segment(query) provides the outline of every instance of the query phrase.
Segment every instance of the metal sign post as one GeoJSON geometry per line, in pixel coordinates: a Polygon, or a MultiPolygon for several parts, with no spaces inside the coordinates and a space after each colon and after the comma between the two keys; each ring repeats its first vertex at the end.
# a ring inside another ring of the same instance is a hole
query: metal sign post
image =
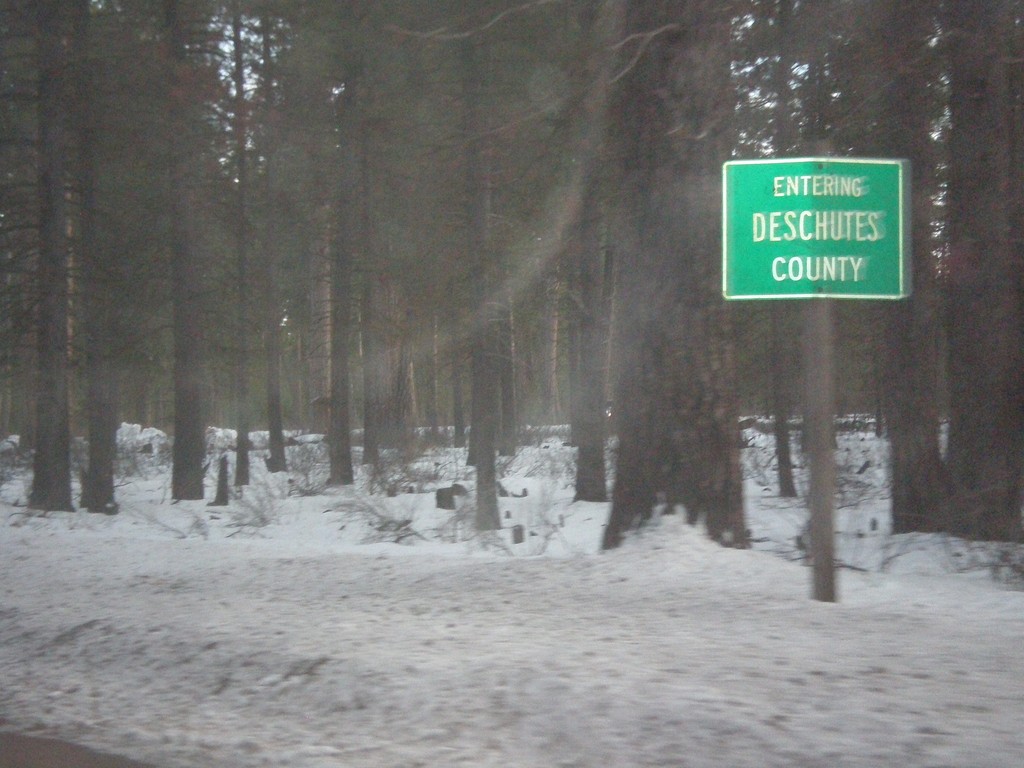
{"type": "Polygon", "coordinates": [[[723,295],[728,300],[809,299],[804,342],[806,393],[804,408],[806,446],[810,461],[810,485],[808,497],[810,528],[809,554],[813,565],[813,598],[820,601],[837,601],[834,548],[834,354],[833,299],[902,299],[910,294],[909,168],[907,161],[818,157],[728,162],[723,168],[723,295]]]}
{"type": "Polygon", "coordinates": [[[834,549],[834,504],[835,484],[834,433],[834,341],[833,300],[810,301],[807,311],[804,344],[805,377],[806,382],[804,439],[809,458],[810,480],[808,496],[809,520],[809,541],[807,550],[812,564],[812,595],[816,601],[837,602],[834,549]]]}

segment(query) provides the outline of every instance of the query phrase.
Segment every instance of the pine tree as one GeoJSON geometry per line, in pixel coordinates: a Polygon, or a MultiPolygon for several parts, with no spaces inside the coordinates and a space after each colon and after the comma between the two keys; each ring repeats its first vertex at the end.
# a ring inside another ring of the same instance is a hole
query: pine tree
{"type": "Polygon", "coordinates": [[[47,511],[72,510],[70,464],[68,325],[68,274],[69,246],[67,234],[69,215],[65,191],[69,167],[69,116],[67,112],[72,64],[69,46],[74,7],[72,0],[40,0],[35,9],[38,78],[39,214],[39,253],[37,271],[37,361],[36,438],[30,506],[47,511]]]}
{"type": "Polygon", "coordinates": [[[194,243],[195,208],[194,191],[189,177],[190,161],[187,139],[191,132],[189,66],[185,37],[185,22],[182,17],[179,0],[163,0],[164,31],[169,56],[166,62],[167,105],[171,139],[169,179],[171,222],[171,267],[172,277],[174,390],[174,438],[172,460],[172,498],[179,500],[203,499],[204,461],[206,457],[203,402],[204,358],[202,351],[203,331],[200,304],[202,288],[199,262],[194,243]]]}
{"type": "Polygon", "coordinates": [[[619,412],[619,454],[611,515],[604,537],[604,547],[617,547],[626,531],[650,518],[657,507],[684,507],[690,522],[705,521],[709,535],[725,544],[744,547],[746,539],[738,449],[739,440],[729,313],[721,301],[718,276],[720,169],[730,138],[726,131],[734,106],[729,80],[731,25],[730,9],[711,2],[682,7],[672,2],[630,3],[627,30],[636,49],[622,72],[623,82],[613,116],[618,160],[626,187],[628,239],[623,242],[623,303],[629,316],[622,333],[623,360],[616,401],[619,412]]]}
{"type": "Polygon", "coordinates": [[[1003,4],[976,0],[964,0],[946,5],[944,23],[950,66],[949,200],[948,205],[949,251],[946,293],[948,312],[950,403],[948,465],[954,493],[950,506],[949,530],[957,534],[991,540],[1016,541],[1021,539],[1021,495],[1024,458],[1024,410],[1021,406],[1024,375],[1024,327],[1016,252],[1010,232],[1022,199],[1019,188],[1011,187],[1015,158],[1010,148],[1010,116],[1018,103],[1007,77],[1013,52],[1007,49],[1010,28],[1003,4]]]}

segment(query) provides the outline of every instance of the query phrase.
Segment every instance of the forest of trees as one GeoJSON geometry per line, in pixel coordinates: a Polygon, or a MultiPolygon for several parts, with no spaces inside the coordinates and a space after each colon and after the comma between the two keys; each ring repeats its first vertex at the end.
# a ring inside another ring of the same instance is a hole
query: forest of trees
{"type": "Polygon", "coordinates": [[[613,547],[659,505],[679,505],[725,545],[746,545],[740,470],[740,416],[771,416],[778,442],[780,491],[794,494],[790,438],[802,408],[801,302],[724,302],[721,295],[721,166],[728,159],[832,154],[908,159],[912,167],[913,296],[899,302],[844,302],[836,307],[838,410],[875,415],[890,440],[893,529],[1020,541],[1024,429],[1024,1],[1009,0],[0,0],[0,437],[15,433],[34,463],[29,505],[42,510],[115,510],[115,434],[122,421],[158,426],[173,435],[172,498],[203,499],[207,425],[238,428],[236,484],[248,483],[250,430],[270,430],[269,469],[285,469],[284,429],[326,433],[334,484],[352,483],[354,460],[374,464],[385,450],[411,450],[417,440],[465,441],[477,473],[477,527],[497,527],[496,456],[513,452],[523,424],[570,424],[578,455],[576,498],[612,503],[604,546],[613,547]],[[72,435],[88,439],[81,477],[73,477],[72,435]],[[605,441],[617,435],[608,477],[605,441]]]}

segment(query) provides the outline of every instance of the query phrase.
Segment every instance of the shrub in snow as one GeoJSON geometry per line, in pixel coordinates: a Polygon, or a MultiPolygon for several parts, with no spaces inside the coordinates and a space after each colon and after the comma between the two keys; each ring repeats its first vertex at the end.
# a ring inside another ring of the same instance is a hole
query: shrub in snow
{"type": "Polygon", "coordinates": [[[413,520],[409,515],[397,514],[381,505],[375,504],[368,499],[367,503],[360,504],[355,508],[356,514],[360,516],[367,531],[362,538],[362,543],[392,543],[405,544],[412,543],[417,540],[427,540],[424,536],[413,527],[413,520]]]}
{"type": "Polygon", "coordinates": [[[438,464],[428,461],[421,452],[411,449],[380,449],[378,456],[378,461],[368,467],[367,490],[371,493],[381,493],[391,498],[404,493],[421,493],[427,485],[437,483],[441,478],[441,474],[438,470],[438,464]]]}
{"type": "Polygon", "coordinates": [[[287,465],[289,469],[289,493],[300,496],[312,496],[322,494],[326,488],[329,477],[329,459],[328,446],[322,440],[315,442],[303,442],[287,447],[287,465]]]}
{"type": "Polygon", "coordinates": [[[995,579],[1019,589],[1024,589],[1024,546],[1017,544],[995,544],[990,568],[995,579]]]}
{"type": "Polygon", "coordinates": [[[227,525],[237,533],[253,534],[266,527],[279,521],[284,500],[287,495],[287,490],[282,488],[277,476],[260,473],[254,476],[249,485],[238,489],[240,495],[231,505],[229,514],[230,520],[227,525]]]}
{"type": "Polygon", "coordinates": [[[145,477],[151,472],[169,466],[171,454],[171,440],[165,432],[152,427],[142,427],[137,424],[122,423],[117,432],[116,438],[117,450],[117,464],[115,470],[119,478],[132,476],[145,477]]]}

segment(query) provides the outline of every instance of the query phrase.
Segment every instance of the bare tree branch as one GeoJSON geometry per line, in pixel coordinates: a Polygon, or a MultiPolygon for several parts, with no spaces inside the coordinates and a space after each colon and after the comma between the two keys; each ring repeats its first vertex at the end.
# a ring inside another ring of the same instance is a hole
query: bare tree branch
{"type": "Polygon", "coordinates": [[[677,23],[670,23],[649,32],[631,34],[613,46],[612,50],[619,50],[632,41],[638,39],[642,40],[630,61],[625,68],[612,78],[610,82],[615,83],[631,71],[637,64],[652,41],[661,34],[681,30],[681,25],[677,23]]]}
{"type": "Polygon", "coordinates": [[[390,24],[386,29],[403,35],[423,39],[447,41],[463,40],[486,31],[498,24],[511,15],[522,13],[540,7],[564,1],[562,0],[533,0],[515,7],[507,9],[499,13],[483,24],[469,30],[457,32],[445,27],[426,32],[404,29],[390,24]]]}

